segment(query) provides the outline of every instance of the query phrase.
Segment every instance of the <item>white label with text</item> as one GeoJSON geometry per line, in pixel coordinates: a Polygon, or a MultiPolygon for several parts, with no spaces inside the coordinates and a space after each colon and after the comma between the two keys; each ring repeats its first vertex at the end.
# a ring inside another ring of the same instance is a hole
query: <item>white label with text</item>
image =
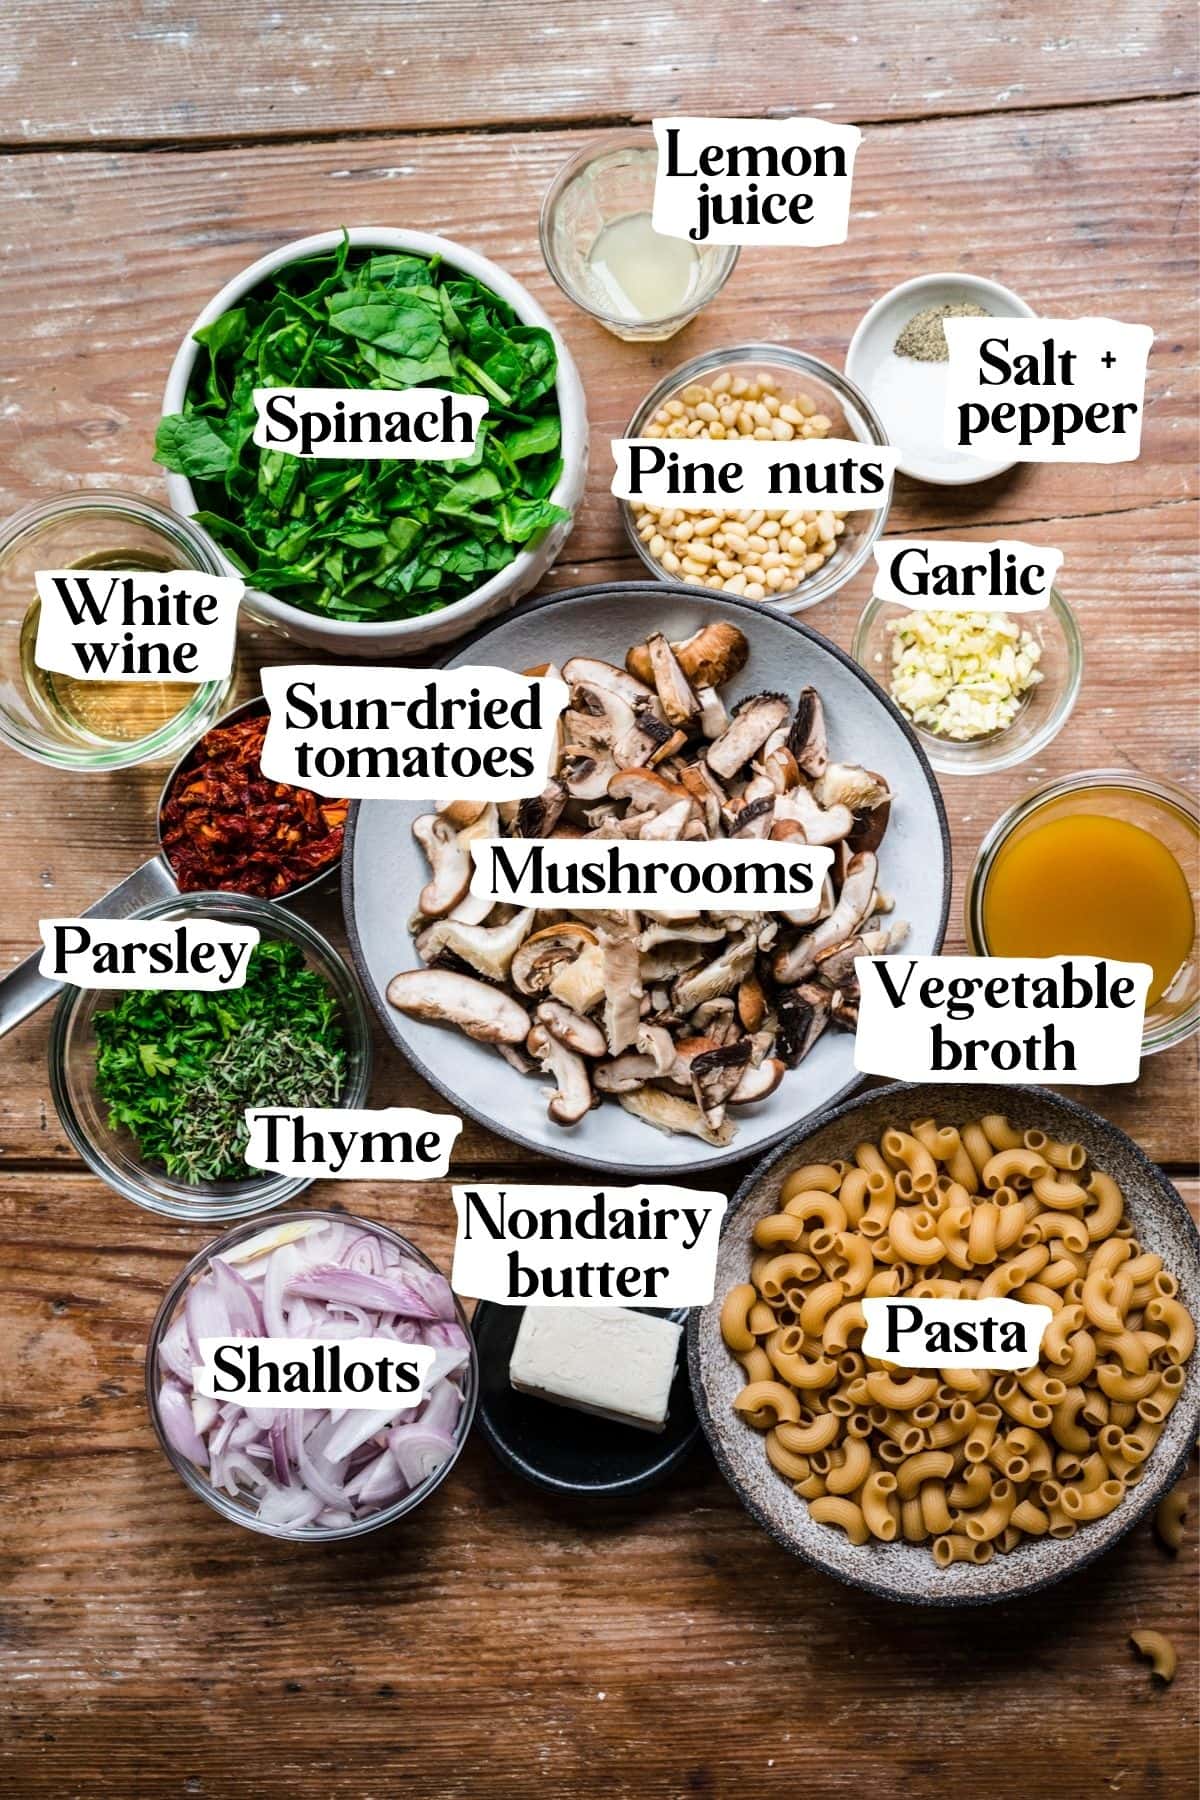
{"type": "Polygon", "coordinates": [[[232,668],[239,605],[244,591],[243,579],[182,569],[173,571],[52,569],[36,571],[35,580],[40,604],[34,658],[38,668],[85,681],[142,681],[199,683],[224,680],[232,668]]]}
{"type": "Polygon", "coordinates": [[[1095,318],[1070,320],[970,318],[945,319],[949,359],[944,425],[946,447],[991,461],[1110,463],[1135,460],[1140,450],[1147,361],[1154,334],[1151,327],[1095,318]]]}
{"type": "Polygon", "coordinates": [[[257,417],[252,441],[258,448],[306,458],[444,460],[468,458],[473,454],[478,426],[489,408],[485,397],[420,386],[401,390],[352,390],[332,388],[259,388],[252,391],[257,417]]]}
{"type": "Polygon", "coordinates": [[[261,680],[271,712],[260,764],[266,777],[333,796],[419,800],[451,799],[467,793],[480,801],[535,798],[545,787],[554,752],[557,720],[568,700],[568,687],[558,678],[526,676],[486,665],[436,671],[365,666],[291,664],[263,669],[261,680]]]}
{"type": "Polygon", "coordinates": [[[250,1166],[291,1177],[402,1180],[442,1179],[447,1175],[452,1148],[463,1126],[457,1115],[429,1113],[412,1108],[361,1109],[269,1107],[244,1110],[249,1139],[243,1158],[250,1166]]]}
{"type": "Polygon", "coordinates": [[[1063,560],[1062,551],[1009,539],[983,542],[889,538],[878,542],[873,550],[877,567],[873,590],[875,597],[917,610],[956,611],[1003,610],[1012,614],[1045,610],[1063,560]]]}
{"type": "Polygon", "coordinates": [[[43,977],[88,989],[196,990],[207,991],[232,990],[244,986],[250,953],[261,937],[258,928],[202,918],[179,920],[57,918],[38,921],[44,948],[37,968],[43,977]]]}
{"type": "Polygon", "coordinates": [[[813,118],[759,119],[678,116],[653,120],[658,156],[652,223],[655,232],[699,243],[830,246],[847,239],[854,160],[862,135],[856,127],[813,118]]]}
{"type": "Polygon", "coordinates": [[[754,912],[780,909],[813,917],[820,906],[824,878],[833,861],[833,849],[785,840],[615,841],[487,839],[470,845],[475,864],[470,890],[477,896],[524,907],[569,904],[576,910],[598,910],[634,906],[653,911],[736,910],[754,912]]]}
{"type": "Polygon", "coordinates": [[[325,1340],[306,1338],[201,1338],[198,1345],[202,1361],[194,1366],[194,1391],[207,1398],[247,1406],[282,1406],[284,1411],[314,1409],[381,1410],[393,1406],[397,1414],[412,1410],[423,1401],[435,1381],[465,1359],[465,1353],[367,1336],[325,1340]]]}
{"type": "Polygon", "coordinates": [[[1149,965],[1080,956],[1037,959],[991,957],[895,955],[854,960],[861,991],[854,1064],[858,1071],[912,1082],[941,1077],[960,1083],[1023,1082],[1031,1074],[1088,1086],[1134,1082],[1139,1074],[1145,1002],[1152,972],[1149,965]]]}
{"type": "Polygon", "coordinates": [[[800,506],[805,509],[876,510],[886,505],[899,451],[894,448],[833,438],[781,442],[739,438],[719,440],[699,437],[673,440],[638,438],[610,440],[615,468],[610,490],[617,498],[646,505],[702,512],[800,506]]]}
{"type": "Polygon", "coordinates": [[[665,1186],[638,1186],[603,1190],[549,1185],[510,1187],[453,1187],[452,1192],[458,1222],[451,1285],[458,1294],[505,1304],[570,1305],[610,1305],[614,1302],[674,1307],[707,1304],[713,1297],[717,1243],[727,1200],[720,1193],[665,1186]]]}
{"type": "Polygon", "coordinates": [[[867,1329],[860,1347],[862,1355],[908,1369],[947,1368],[986,1370],[1025,1370],[1037,1364],[1042,1337],[1053,1316],[1051,1307],[1003,1298],[978,1299],[872,1298],[862,1300],[867,1329]]]}

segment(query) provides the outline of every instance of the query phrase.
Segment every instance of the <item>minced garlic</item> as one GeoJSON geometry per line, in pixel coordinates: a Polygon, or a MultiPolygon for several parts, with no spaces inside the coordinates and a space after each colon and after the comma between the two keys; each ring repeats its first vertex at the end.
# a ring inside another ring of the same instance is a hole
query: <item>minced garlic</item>
{"type": "Polygon", "coordinates": [[[933,733],[957,741],[970,741],[1010,726],[1028,692],[1044,678],[1037,666],[1042,648],[1033,636],[1005,613],[914,611],[887,625],[893,636],[892,696],[912,721],[933,733]]]}

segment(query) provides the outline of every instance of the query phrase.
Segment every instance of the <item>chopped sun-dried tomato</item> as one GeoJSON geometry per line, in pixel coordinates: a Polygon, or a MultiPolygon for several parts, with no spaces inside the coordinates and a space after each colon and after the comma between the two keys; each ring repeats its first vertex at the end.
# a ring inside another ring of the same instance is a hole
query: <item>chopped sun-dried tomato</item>
{"type": "Polygon", "coordinates": [[[206,734],[172,784],[159,819],[162,844],[182,891],[224,890],[277,899],[334,864],[341,856],[348,803],[345,799],[325,799],[311,791],[268,780],[261,772],[260,758],[267,725],[265,713],[215,728],[206,734]]]}

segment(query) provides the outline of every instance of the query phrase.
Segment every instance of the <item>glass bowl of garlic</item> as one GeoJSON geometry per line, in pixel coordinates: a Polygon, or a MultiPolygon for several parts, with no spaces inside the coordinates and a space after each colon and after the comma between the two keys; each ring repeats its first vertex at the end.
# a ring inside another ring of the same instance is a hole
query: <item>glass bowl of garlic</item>
{"type": "MultiPolygon", "coordinates": [[[[885,524],[893,493],[890,477],[881,507],[848,511],[803,508],[683,510],[620,501],[627,535],[646,568],[659,579],[730,593],[798,613],[832,596],[864,566],[885,524]]],[[[644,399],[626,428],[626,437],[760,437],[787,443],[798,439],[849,438],[886,448],[889,441],[868,399],[843,375],[822,360],[782,345],[751,344],[698,355],[665,377],[644,399]]]]}
{"type": "Polygon", "coordinates": [[[1078,696],[1083,670],[1082,638],[1074,613],[1056,587],[1043,610],[1010,614],[1003,611],[914,609],[889,599],[872,597],[859,619],[852,645],[853,658],[887,692],[917,733],[931,766],[941,774],[983,774],[1015,767],[1046,748],[1067,722],[1078,696]]]}

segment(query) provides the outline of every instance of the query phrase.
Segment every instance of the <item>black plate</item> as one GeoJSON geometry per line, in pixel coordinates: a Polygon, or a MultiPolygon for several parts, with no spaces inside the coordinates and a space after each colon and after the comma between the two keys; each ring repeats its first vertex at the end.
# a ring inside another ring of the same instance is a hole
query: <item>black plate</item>
{"type": "MultiPolygon", "coordinates": [[[[664,1432],[655,1434],[568,1409],[515,1391],[508,1380],[511,1356],[524,1309],[480,1301],[472,1325],[479,1356],[479,1398],[476,1423],[495,1455],[511,1469],[541,1488],[558,1493],[617,1495],[638,1491],[660,1480],[683,1459],[700,1430],[688,1382],[686,1348],[681,1344],[664,1432]]],[[[685,1312],[669,1315],[683,1323],[685,1312]]]]}

